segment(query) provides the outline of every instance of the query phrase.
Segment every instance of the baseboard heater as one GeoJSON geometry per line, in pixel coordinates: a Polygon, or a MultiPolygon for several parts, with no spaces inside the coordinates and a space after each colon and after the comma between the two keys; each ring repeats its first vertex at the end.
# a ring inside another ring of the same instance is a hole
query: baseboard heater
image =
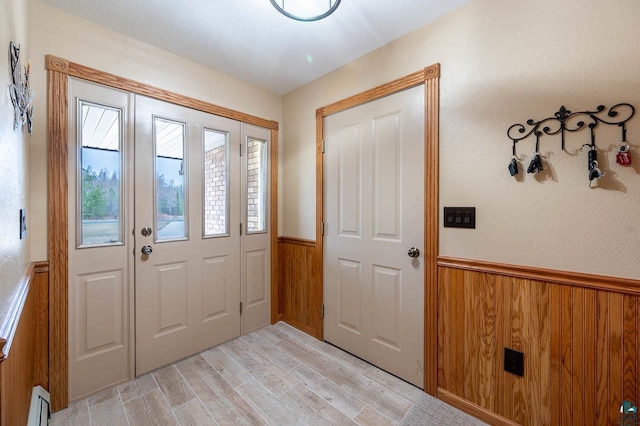
{"type": "Polygon", "coordinates": [[[28,426],[46,426],[49,424],[50,416],[50,393],[40,386],[37,386],[33,388],[31,401],[28,420],[28,426]]]}

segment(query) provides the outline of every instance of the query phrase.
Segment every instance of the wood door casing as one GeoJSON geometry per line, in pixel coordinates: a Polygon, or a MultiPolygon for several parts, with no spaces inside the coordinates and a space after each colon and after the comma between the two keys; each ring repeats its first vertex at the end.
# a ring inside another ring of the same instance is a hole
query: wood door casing
{"type": "Polygon", "coordinates": [[[313,302],[310,308],[314,317],[313,324],[314,335],[321,340],[323,336],[322,317],[323,293],[322,283],[323,247],[322,229],[323,213],[323,142],[324,138],[323,117],[415,86],[425,84],[425,109],[424,113],[425,127],[424,141],[425,149],[425,241],[424,261],[425,265],[425,295],[424,344],[425,348],[424,379],[425,392],[435,396],[437,392],[437,310],[437,267],[439,224],[439,158],[440,64],[436,63],[424,69],[349,97],[316,110],[316,235],[315,266],[317,273],[310,282],[291,283],[296,286],[313,286],[304,290],[313,302]]]}

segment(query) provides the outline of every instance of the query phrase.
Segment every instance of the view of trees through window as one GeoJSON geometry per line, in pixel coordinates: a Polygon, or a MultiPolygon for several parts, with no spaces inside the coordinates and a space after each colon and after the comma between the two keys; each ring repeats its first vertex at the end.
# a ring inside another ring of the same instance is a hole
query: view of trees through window
{"type": "MultiPolygon", "coordinates": [[[[164,174],[158,173],[156,185],[159,219],[171,217],[172,218],[184,215],[184,186],[181,182],[177,183],[172,179],[167,179],[164,174]]],[[[176,170],[180,169],[180,164],[183,160],[169,159],[162,159],[166,162],[178,163],[174,165],[176,170]]]]}
{"type": "Polygon", "coordinates": [[[97,173],[90,164],[87,167],[82,169],[82,220],[117,220],[119,213],[119,197],[118,197],[120,181],[118,176],[115,171],[109,174],[108,170],[103,168],[97,173]]]}

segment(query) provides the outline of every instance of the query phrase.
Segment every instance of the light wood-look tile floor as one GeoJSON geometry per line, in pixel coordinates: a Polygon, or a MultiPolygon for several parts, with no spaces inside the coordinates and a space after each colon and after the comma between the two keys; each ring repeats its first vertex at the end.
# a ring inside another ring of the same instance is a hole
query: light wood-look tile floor
{"type": "Polygon", "coordinates": [[[390,425],[399,424],[423,394],[421,390],[381,370],[326,343],[317,340],[284,323],[279,323],[251,333],[121,385],[102,391],[87,398],[70,404],[69,408],[53,414],[52,425],[110,425],[225,425],[229,424],[270,425],[390,425]]]}

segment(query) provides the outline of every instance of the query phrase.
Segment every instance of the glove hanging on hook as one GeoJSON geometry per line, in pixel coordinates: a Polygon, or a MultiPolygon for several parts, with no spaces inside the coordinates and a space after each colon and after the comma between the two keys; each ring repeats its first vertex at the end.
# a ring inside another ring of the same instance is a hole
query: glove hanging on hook
{"type": "Polygon", "coordinates": [[[630,166],[631,164],[631,158],[630,147],[629,143],[624,145],[620,146],[618,153],[616,155],[616,161],[619,165],[626,166],[630,166]]]}
{"type": "Polygon", "coordinates": [[[529,164],[527,169],[527,173],[531,173],[534,174],[539,172],[543,170],[542,158],[538,152],[535,152],[532,159],[529,164]]]}
{"type": "Polygon", "coordinates": [[[588,169],[589,173],[588,174],[589,180],[591,183],[594,179],[598,179],[602,178],[602,173],[598,166],[597,155],[597,151],[594,145],[588,152],[588,169]]]}
{"type": "Polygon", "coordinates": [[[517,141],[513,140],[512,154],[512,158],[508,166],[508,170],[509,170],[511,176],[514,176],[519,173],[518,163],[516,153],[516,142],[517,141]]]}

